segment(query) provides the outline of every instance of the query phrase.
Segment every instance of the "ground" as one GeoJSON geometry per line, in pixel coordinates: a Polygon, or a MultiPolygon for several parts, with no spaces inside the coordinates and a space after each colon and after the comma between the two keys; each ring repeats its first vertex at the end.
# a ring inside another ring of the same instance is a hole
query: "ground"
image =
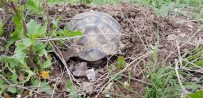
{"type": "MultiPolygon", "coordinates": [[[[168,63],[174,63],[174,60],[178,58],[178,52],[177,48],[180,48],[180,53],[182,54],[187,52],[198,46],[197,40],[201,41],[202,35],[202,29],[199,27],[201,22],[197,21],[193,21],[184,16],[168,17],[162,17],[156,15],[152,8],[142,5],[135,5],[123,3],[124,4],[110,5],[92,6],[83,4],[75,5],[57,5],[49,8],[49,14],[53,20],[57,18],[57,17],[62,16],[63,21],[59,22],[59,27],[62,28],[67,24],[67,20],[80,13],[92,10],[101,11],[109,14],[115,18],[121,25],[123,29],[122,39],[121,40],[124,46],[122,50],[126,59],[127,64],[134,63],[129,67],[134,68],[126,70],[133,72],[133,78],[143,80],[143,77],[139,74],[141,70],[136,68],[136,66],[142,66],[141,63],[137,65],[135,64],[139,61],[132,62],[141,56],[145,55],[153,50],[157,45],[155,44],[159,43],[158,46],[159,50],[158,55],[158,62],[162,64],[167,62],[168,63]],[[178,45],[181,47],[176,47],[178,42],[178,45]]],[[[127,91],[122,93],[130,97],[138,98],[144,95],[146,83],[143,83],[132,79],[132,83],[130,84],[136,93],[131,94],[127,91]]],[[[103,69],[98,69],[99,71],[102,70],[103,73],[97,76],[101,77],[107,72],[106,67],[103,69]]],[[[151,54],[149,54],[142,58],[150,59],[151,54]]],[[[96,81],[91,85],[95,85],[97,82],[101,82],[99,85],[103,85],[101,81],[96,81]]],[[[119,91],[113,89],[112,93],[118,93],[119,91]]],[[[123,87],[124,86],[120,86],[121,91],[125,91],[123,87]]],[[[123,78],[121,81],[125,82],[127,78],[123,78]]],[[[84,82],[84,80],[79,82],[84,82]]]]}
{"type": "MultiPolygon", "coordinates": [[[[94,68],[96,75],[96,80],[89,80],[86,76],[82,75],[79,77],[75,77],[74,82],[81,91],[76,94],[87,94],[87,96],[92,97],[104,98],[104,96],[121,97],[127,96],[127,98],[140,98],[145,95],[147,91],[146,87],[151,87],[154,81],[149,79],[150,76],[146,76],[150,67],[146,66],[147,65],[154,64],[146,61],[156,62],[156,60],[154,60],[155,56],[157,57],[157,66],[174,67],[175,59],[177,60],[180,55],[184,54],[197,47],[203,42],[203,30],[200,26],[201,22],[187,17],[186,16],[172,13],[168,17],[158,16],[151,7],[144,5],[136,5],[125,3],[113,5],[100,5],[96,6],[85,4],[79,4],[75,5],[71,4],[59,4],[49,7],[49,15],[51,20],[54,20],[62,16],[62,20],[59,22],[59,26],[62,30],[66,26],[67,22],[74,16],[80,13],[92,10],[101,11],[106,13],[114,17],[121,25],[123,29],[121,41],[123,45],[121,48],[122,54],[125,58],[126,66],[124,69],[115,69],[112,67],[116,61],[111,64],[108,64],[101,68],[94,68]],[[120,73],[118,77],[110,78],[118,73],[120,73]],[[157,56],[155,54],[156,48],[158,52],[157,56]],[[128,77],[130,72],[131,78],[128,77]],[[108,86],[104,88],[104,86],[108,86]]],[[[56,63],[51,69],[52,75],[50,82],[57,85],[54,97],[66,98],[69,94],[64,90],[66,89],[65,84],[67,79],[69,79],[69,75],[63,71],[66,71],[64,65],[61,67],[59,67],[61,63],[56,63]]],[[[73,74],[75,69],[80,69],[79,72],[87,71],[86,63],[77,61],[67,61],[68,67],[73,74]]],[[[39,17],[38,21],[42,21],[39,17]]]]}

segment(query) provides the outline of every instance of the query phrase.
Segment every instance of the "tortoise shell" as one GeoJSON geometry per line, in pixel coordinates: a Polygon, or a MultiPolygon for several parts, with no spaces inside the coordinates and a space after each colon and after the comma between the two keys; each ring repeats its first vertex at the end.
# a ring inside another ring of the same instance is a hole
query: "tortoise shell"
{"type": "Polygon", "coordinates": [[[111,16],[105,13],[101,12],[93,11],[89,11],[91,12],[87,12],[81,13],[73,17],[73,18],[68,24],[68,25],[72,31],[79,30],[83,33],[83,36],[79,38],[75,38],[71,40],[71,46],[72,46],[76,47],[71,51],[76,52],[75,55],[75,56],[88,61],[96,61],[101,59],[108,55],[113,55],[117,53],[119,48],[120,39],[120,35],[122,31],[122,29],[119,23],[111,16]]]}

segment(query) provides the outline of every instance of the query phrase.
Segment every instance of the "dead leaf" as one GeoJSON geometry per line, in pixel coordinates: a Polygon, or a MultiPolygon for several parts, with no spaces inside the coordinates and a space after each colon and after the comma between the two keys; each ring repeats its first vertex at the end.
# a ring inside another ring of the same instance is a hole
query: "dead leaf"
{"type": "Polygon", "coordinates": [[[87,66],[87,62],[82,62],[78,64],[79,65],[74,66],[74,69],[72,73],[73,73],[73,76],[80,77],[86,76],[86,71],[88,70],[87,66]]]}
{"type": "Polygon", "coordinates": [[[25,90],[21,96],[20,98],[23,98],[28,95],[30,91],[26,90],[25,90]]]}
{"type": "Polygon", "coordinates": [[[53,83],[51,86],[57,91],[58,91],[58,88],[56,83],[53,83]]]}
{"type": "Polygon", "coordinates": [[[12,98],[7,94],[5,92],[4,97],[5,98],[12,98]]]}
{"type": "Polygon", "coordinates": [[[25,80],[25,78],[24,74],[20,73],[19,77],[17,78],[21,81],[25,80]]]}

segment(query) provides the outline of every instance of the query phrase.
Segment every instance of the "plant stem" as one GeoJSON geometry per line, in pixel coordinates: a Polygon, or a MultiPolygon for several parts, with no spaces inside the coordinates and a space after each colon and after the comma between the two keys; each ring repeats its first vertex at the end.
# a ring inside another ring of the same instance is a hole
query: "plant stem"
{"type": "MultiPolygon", "coordinates": [[[[29,67],[34,69],[35,68],[37,67],[34,65],[33,58],[34,54],[33,53],[33,48],[32,50],[33,46],[31,45],[29,49],[29,55],[28,53],[29,59],[29,67]]],[[[26,34],[28,34],[28,32],[25,20],[24,19],[23,17],[22,20],[22,21],[24,33],[26,37],[30,37],[26,34]]],[[[12,1],[11,4],[12,8],[16,14],[17,16],[19,14],[18,9],[17,11],[16,7],[12,1]]]]}
{"type": "Polygon", "coordinates": [[[48,22],[47,26],[47,30],[46,31],[48,36],[50,29],[50,19],[49,15],[48,6],[47,0],[45,0],[45,6],[46,14],[48,22]]]}

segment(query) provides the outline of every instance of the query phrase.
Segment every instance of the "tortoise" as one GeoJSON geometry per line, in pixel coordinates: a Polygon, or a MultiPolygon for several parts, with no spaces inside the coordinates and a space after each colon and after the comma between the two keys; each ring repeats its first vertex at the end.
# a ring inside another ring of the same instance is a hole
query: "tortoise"
{"type": "Polygon", "coordinates": [[[70,44],[71,50],[70,54],[67,55],[72,56],[78,57],[83,60],[90,61],[97,61],[107,56],[116,54],[119,52],[120,42],[120,37],[122,30],[122,28],[120,24],[111,16],[110,15],[103,12],[95,11],[91,11],[87,12],[84,12],[77,15],[73,17],[69,23],[67,25],[71,31],[74,31],[79,30],[83,33],[82,37],[78,38],[74,38],[70,40],[70,44]]]}

